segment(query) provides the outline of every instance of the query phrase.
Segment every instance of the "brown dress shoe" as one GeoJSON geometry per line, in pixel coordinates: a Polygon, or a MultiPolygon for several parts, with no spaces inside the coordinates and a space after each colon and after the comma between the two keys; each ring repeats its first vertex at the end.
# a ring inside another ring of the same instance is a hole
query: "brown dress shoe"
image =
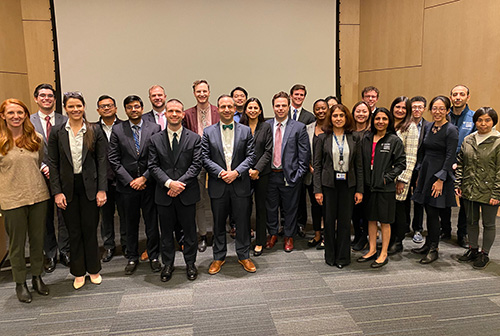
{"type": "Polygon", "coordinates": [[[252,259],[246,259],[242,260],[238,260],[238,262],[242,265],[245,270],[246,271],[252,273],[256,272],[256,268],[254,264],[251,260],[252,259]]]}
{"type": "Polygon", "coordinates": [[[293,249],[294,248],[293,243],[293,238],[289,237],[285,237],[284,250],[286,252],[291,252],[293,249]]]}
{"type": "Polygon", "coordinates": [[[220,272],[222,266],[225,262],[225,260],[214,260],[211,264],[209,268],[208,273],[212,275],[216,274],[219,272],[220,272]]]}
{"type": "Polygon", "coordinates": [[[277,241],[277,235],[269,235],[267,240],[265,248],[268,249],[272,249],[276,243],[277,241]]]}

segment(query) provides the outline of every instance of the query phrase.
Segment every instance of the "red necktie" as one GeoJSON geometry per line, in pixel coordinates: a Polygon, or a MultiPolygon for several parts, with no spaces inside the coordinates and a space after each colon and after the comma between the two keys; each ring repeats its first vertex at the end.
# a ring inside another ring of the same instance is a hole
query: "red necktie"
{"type": "Polygon", "coordinates": [[[50,135],[52,125],[50,121],[50,116],[46,116],[45,118],[46,122],[46,138],[48,139],[50,135]]]}
{"type": "Polygon", "coordinates": [[[282,138],[281,123],[278,123],[275,135],[275,140],[273,156],[273,163],[274,167],[278,168],[281,167],[281,156],[282,142],[282,138]]]}

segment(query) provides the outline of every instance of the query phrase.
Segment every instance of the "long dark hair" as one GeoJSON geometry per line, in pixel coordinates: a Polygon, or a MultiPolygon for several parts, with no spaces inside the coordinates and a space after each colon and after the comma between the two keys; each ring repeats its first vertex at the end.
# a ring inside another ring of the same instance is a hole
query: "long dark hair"
{"type": "MultiPolygon", "coordinates": [[[[86,129],[86,131],[84,134],[84,144],[90,152],[94,150],[94,126],[87,121],[86,114],[84,111],[83,117],[83,121],[85,125],[86,129]]],[[[65,108],[69,99],[79,99],[85,108],[85,101],[83,96],[81,92],[65,92],[63,98],[63,105],[65,108]]]]}
{"type": "Polygon", "coordinates": [[[370,131],[374,136],[377,132],[377,130],[375,127],[374,122],[376,115],[380,113],[384,113],[388,118],[389,122],[388,126],[386,130],[386,134],[389,133],[395,133],[394,124],[394,119],[391,113],[386,108],[382,107],[378,108],[377,108],[373,115],[371,119],[371,127],[370,131]]]}
{"type": "Polygon", "coordinates": [[[327,115],[326,119],[322,128],[325,133],[329,134],[333,133],[333,124],[331,120],[331,116],[336,109],[338,109],[344,113],[346,121],[343,128],[345,133],[350,133],[353,131],[354,127],[354,120],[349,110],[345,105],[341,104],[336,104],[331,107],[328,112],[327,115]]]}
{"type": "Polygon", "coordinates": [[[354,117],[355,111],[359,105],[364,105],[367,107],[368,111],[368,117],[366,121],[366,126],[365,130],[370,128],[371,120],[372,116],[372,112],[370,106],[365,101],[361,100],[362,101],[359,101],[353,106],[352,111],[352,115],[354,120],[354,124],[356,127],[357,122],[355,118],[354,117]]]}
{"type": "Polygon", "coordinates": [[[394,110],[395,106],[401,102],[405,103],[406,112],[406,116],[405,117],[395,128],[396,131],[399,130],[403,132],[407,131],[410,126],[412,122],[411,111],[412,111],[411,107],[411,103],[408,97],[404,96],[400,96],[396,98],[395,98],[392,103],[390,108],[390,112],[394,118],[394,110]]]}
{"type": "Polygon", "coordinates": [[[261,103],[259,99],[254,97],[250,97],[246,102],[243,109],[243,112],[240,118],[240,123],[248,126],[249,124],[249,119],[247,115],[246,114],[247,106],[252,102],[256,102],[260,108],[261,112],[258,117],[258,121],[257,124],[261,124],[260,123],[265,121],[263,114],[264,114],[263,108],[261,103]]]}

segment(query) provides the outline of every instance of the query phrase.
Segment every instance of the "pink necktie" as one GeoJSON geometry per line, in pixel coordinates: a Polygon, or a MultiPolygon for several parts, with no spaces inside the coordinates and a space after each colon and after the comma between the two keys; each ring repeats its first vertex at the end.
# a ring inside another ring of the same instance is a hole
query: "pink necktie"
{"type": "Polygon", "coordinates": [[[50,116],[46,116],[45,118],[46,122],[46,138],[48,139],[50,135],[51,128],[52,126],[50,120],[50,116]]]}
{"type": "Polygon", "coordinates": [[[281,123],[278,123],[275,135],[275,140],[273,156],[273,164],[275,168],[281,167],[281,156],[282,142],[282,138],[281,123]]]}
{"type": "Polygon", "coordinates": [[[161,130],[164,130],[165,128],[165,124],[164,115],[163,113],[159,113],[158,116],[159,125],[161,126],[161,130]]]}

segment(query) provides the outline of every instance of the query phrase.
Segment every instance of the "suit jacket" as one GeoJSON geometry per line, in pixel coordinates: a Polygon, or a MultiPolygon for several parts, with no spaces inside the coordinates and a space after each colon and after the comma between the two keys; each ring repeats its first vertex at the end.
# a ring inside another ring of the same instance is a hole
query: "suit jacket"
{"type": "Polygon", "coordinates": [[[149,158],[148,165],[150,173],[156,180],[155,202],[160,205],[169,206],[172,202],[173,198],[166,194],[169,189],[164,185],[169,179],[185,183],[185,190],[177,196],[184,205],[190,205],[200,201],[200,195],[199,184],[197,178],[202,166],[201,151],[201,137],[197,134],[185,128],[183,128],[180,138],[179,145],[179,152],[175,157],[172,151],[168,134],[167,129],[155,134],[151,138],[151,145],[149,151],[149,158]]]}
{"type": "MultiPolygon", "coordinates": [[[[314,181],[314,193],[323,193],[322,188],[324,186],[332,188],[335,188],[335,172],[333,166],[332,150],[333,142],[333,134],[320,134],[315,144],[313,165],[314,171],[313,177],[314,181]]],[[[361,146],[361,141],[357,133],[346,133],[346,139],[349,150],[349,163],[347,177],[347,183],[349,188],[356,187],[356,192],[363,193],[364,189],[363,174],[363,166],[361,146]]]]}
{"type": "MultiPolygon", "coordinates": [[[[202,142],[202,154],[203,164],[209,175],[208,182],[208,190],[210,198],[221,198],[227,185],[218,175],[223,170],[227,170],[226,166],[219,121],[216,124],[206,127],[204,131],[202,142]]],[[[234,122],[234,142],[231,166],[231,170],[235,170],[239,173],[239,177],[232,182],[236,194],[241,197],[249,197],[251,194],[251,183],[248,171],[253,165],[255,160],[254,143],[250,128],[247,126],[234,122]]]]}
{"type": "Polygon", "coordinates": [[[259,122],[257,126],[254,134],[255,162],[253,169],[259,170],[259,176],[265,175],[271,173],[271,163],[273,143],[273,135],[271,126],[267,123],[263,122],[259,122]]]}
{"type": "MultiPolygon", "coordinates": [[[[309,169],[308,165],[310,161],[311,151],[305,124],[298,121],[295,121],[289,118],[286,125],[282,143],[282,167],[286,181],[291,187],[298,183],[301,183],[304,176],[309,169]]],[[[270,125],[274,135],[274,125],[276,122],[274,118],[266,121],[270,125]]]]}
{"type": "MultiPolygon", "coordinates": [[[[317,121],[313,122],[313,123],[306,125],[306,131],[308,135],[309,143],[310,144],[311,156],[310,165],[312,165],[312,162],[314,158],[314,149],[315,129],[317,121]]],[[[313,178],[312,174],[309,168],[304,178],[304,184],[308,185],[308,186],[312,184],[313,182],[313,178]]]]}
{"type": "MultiPolygon", "coordinates": [[[[316,121],[316,118],[313,113],[312,113],[304,108],[302,108],[299,117],[297,121],[301,122],[306,125],[308,125],[316,121]]],[[[292,111],[293,107],[291,106],[290,105],[289,115],[289,119],[292,119],[293,114],[292,111]]]]}
{"type": "Polygon", "coordinates": [[[422,119],[422,126],[420,132],[418,144],[418,147],[419,149],[422,143],[424,138],[424,134],[425,132],[424,130],[427,125],[431,123],[423,118],[422,119]]]}
{"type": "MultiPolygon", "coordinates": [[[[38,111],[30,116],[30,120],[34,126],[36,131],[36,132],[40,133],[43,137],[44,145],[44,156],[42,162],[42,164],[44,164],[48,165],[49,160],[48,153],[48,139],[47,139],[41,123],[47,121],[43,120],[44,121],[40,120],[40,115],[39,117],[38,111]]],[[[67,117],[59,113],[55,113],[55,123],[53,127],[57,126],[61,124],[65,124],[67,120],[67,117]]]]}
{"type": "MultiPolygon", "coordinates": [[[[183,111],[185,112],[185,116],[183,120],[183,126],[192,131],[196,133],[198,133],[198,127],[197,110],[196,106],[195,106],[183,111]]],[[[215,106],[210,104],[211,118],[212,125],[220,121],[220,116],[218,112],[218,108],[215,106]]]]}
{"type": "MultiPolygon", "coordinates": [[[[74,189],[74,171],[72,158],[69,141],[69,136],[64,123],[53,127],[49,139],[49,158],[50,180],[52,196],[63,192],[68,202],[72,201],[74,189]]],[[[84,142],[82,156],[82,171],[83,181],[87,198],[91,201],[96,199],[96,195],[98,191],[107,191],[107,184],[106,169],[107,165],[106,154],[106,143],[105,136],[100,129],[92,125],[88,125],[94,130],[94,150],[90,151],[84,142]]]]}
{"type": "Polygon", "coordinates": [[[138,156],[137,154],[132,129],[128,120],[121,123],[114,125],[111,136],[108,151],[108,157],[112,168],[116,175],[117,181],[117,191],[127,193],[134,192],[129,183],[136,178],[143,176],[148,180],[148,187],[151,181],[148,166],[149,149],[151,136],[156,133],[160,132],[160,126],[144,120],[141,128],[140,151],[138,156]]]}
{"type": "MultiPolygon", "coordinates": [[[[96,126],[100,128],[103,134],[106,141],[106,149],[108,149],[109,143],[108,139],[103,128],[102,122],[102,118],[98,118],[100,119],[96,122],[91,124],[96,126]]],[[[107,159],[108,163],[107,168],[107,176],[108,180],[115,180],[115,174],[111,167],[111,164],[109,163],[109,159],[107,159]]],[[[116,118],[114,124],[115,125],[124,122],[117,117],[116,118]]],[[[105,157],[108,157],[107,153],[105,157]]]]}
{"type": "MultiPolygon", "coordinates": [[[[157,124],[156,123],[156,121],[153,110],[152,110],[148,112],[143,114],[142,116],[142,120],[157,124]]],[[[165,119],[165,124],[166,122],[166,117],[165,119]]]]}

